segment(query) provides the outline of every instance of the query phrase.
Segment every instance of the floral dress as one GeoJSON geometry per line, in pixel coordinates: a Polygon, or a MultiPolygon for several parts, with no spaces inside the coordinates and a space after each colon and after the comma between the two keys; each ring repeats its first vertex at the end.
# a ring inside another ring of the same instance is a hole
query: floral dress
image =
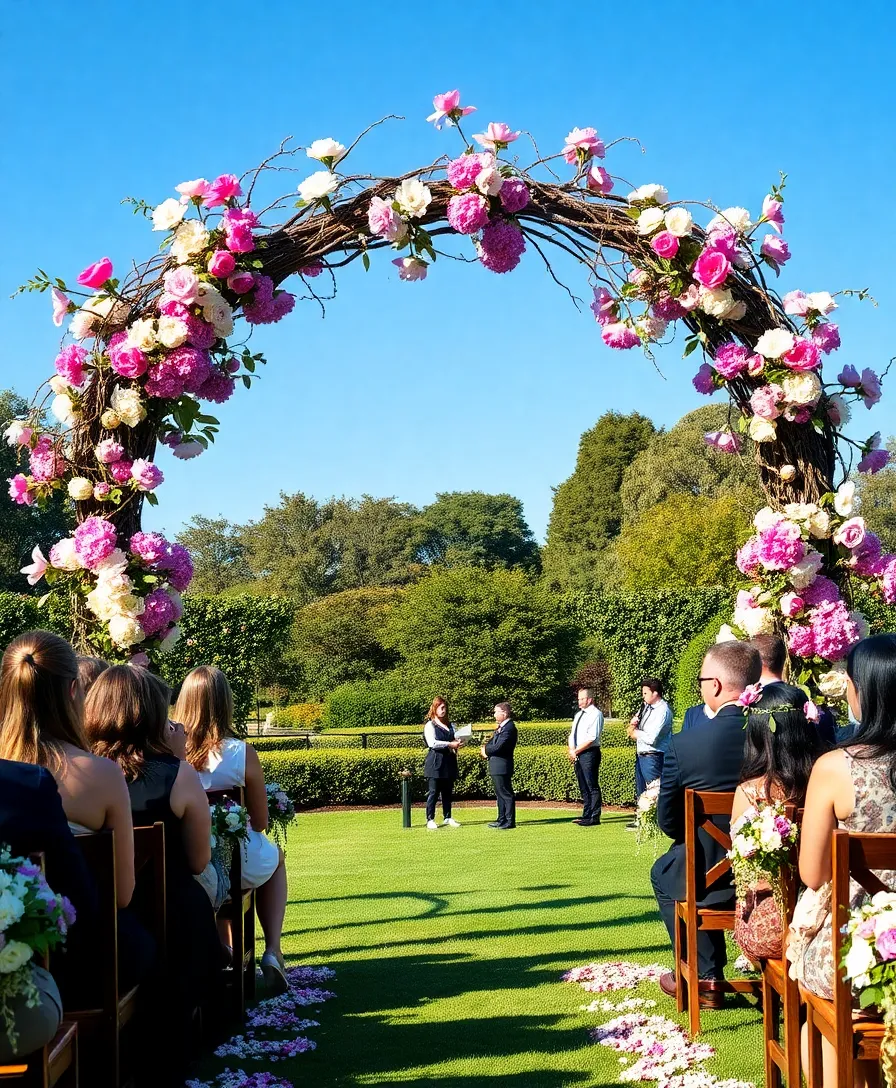
{"type": "MultiPolygon", "coordinates": [[[[844,749],[855,793],[855,807],[849,817],[837,824],[840,829],[863,833],[896,831],[896,795],[891,786],[889,774],[890,756],[865,759],[856,757],[857,749],[844,749]]],[[[834,974],[830,904],[830,885],[827,885],[827,911],[819,929],[802,950],[802,970],[795,972],[807,988],[820,996],[830,1000],[833,996],[832,985],[834,974]]],[[[867,899],[867,894],[856,881],[850,881],[850,907],[854,908],[867,899]]],[[[877,871],[876,875],[890,888],[896,887],[896,871],[877,871]]],[[[813,894],[806,890],[801,899],[813,894]]]]}

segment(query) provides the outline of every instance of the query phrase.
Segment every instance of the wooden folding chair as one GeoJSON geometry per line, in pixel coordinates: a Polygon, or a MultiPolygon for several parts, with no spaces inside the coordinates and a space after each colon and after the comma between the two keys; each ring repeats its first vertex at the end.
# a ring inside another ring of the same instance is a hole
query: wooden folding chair
{"type": "Polygon", "coordinates": [[[872,870],[896,870],[896,834],[859,834],[837,829],[832,834],[832,924],[833,961],[836,966],[833,984],[833,1000],[829,1001],[800,986],[800,995],[806,1006],[809,1060],[807,1088],[822,1088],[822,1036],[835,1049],[838,1085],[853,1084],[853,1063],[858,1060],[879,1061],[884,1028],[882,1020],[875,1017],[853,1018],[853,999],[850,985],[843,977],[840,966],[844,941],[841,927],[847,919],[850,908],[850,877],[870,895],[888,890],[872,870]]]}
{"type": "MultiPolygon", "coordinates": [[[[230,895],[219,911],[219,916],[230,920],[232,941],[233,969],[232,1008],[235,1020],[244,1020],[247,1002],[255,999],[256,985],[255,917],[255,889],[242,890],[242,851],[238,848],[232,851],[230,874],[230,895]]],[[[233,787],[205,791],[211,806],[229,800],[245,805],[244,787],[233,787]]]]}
{"type": "MultiPolygon", "coordinates": [[[[763,1028],[766,1088],[782,1088],[782,1083],[786,1083],[787,1088],[800,1088],[800,1003],[798,983],[789,977],[786,944],[796,902],[798,885],[797,870],[798,853],[796,844],[791,851],[790,865],[783,868],[781,873],[783,910],[782,921],[782,957],[778,959],[764,959],[761,964],[761,979],[763,1003],[763,1028]]],[[[787,804],[785,811],[789,819],[801,825],[803,810],[787,804]]]]}
{"type": "MultiPolygon", "coordinates": [[[[712,821],[713,816],[731,816],[734,794],[696,791],[687,789],[685,797],[686,899],[675,903],[675,967],[677,1006],[679,1012],[688,1010],[690,1035],[695,1036],[701,1031],[699,999],[699,980],[697,960],[697,931],[734,930],[735,909],[719,910],[698,906],[696,886],[696,849],[699,829],[703,830],[727,852],[731,845],[730,835],[720,830],[712,821]]],[[[705,888],[707,892],[731,870],[730,861],[725,857],[705,873],[705,888]]],[[[722,981],[722,988],[730,992],[760,993],[760,983],[753,980],[740,979],[722,981]]]]}

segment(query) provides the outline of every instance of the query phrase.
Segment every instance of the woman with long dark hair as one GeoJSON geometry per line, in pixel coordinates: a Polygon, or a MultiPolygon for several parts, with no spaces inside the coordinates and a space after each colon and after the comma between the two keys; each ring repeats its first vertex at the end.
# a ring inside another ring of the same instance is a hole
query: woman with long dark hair
{"type": "Polygon", "coordinates": [[[459,823],[452,818],[453,785],[458,776],[457,753],[463,742],[455,738],[455,729],[449,718],[447,701],[441,697],[436,697],[431,704],[424,727],[424,740],[428,749],[423,771],[428,783],[426,806],[427,829],[438,830],[435,818],[437,800],[441,798],[443,817],[443,826],[460,827],[459,823]]]}

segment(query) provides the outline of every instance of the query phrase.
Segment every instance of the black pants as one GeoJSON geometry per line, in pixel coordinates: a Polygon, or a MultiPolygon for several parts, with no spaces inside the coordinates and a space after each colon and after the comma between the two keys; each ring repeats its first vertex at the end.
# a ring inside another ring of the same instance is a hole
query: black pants
{"type": "MultiPolygon", "coordinates": [[[[698,973],[701,978],[722,979],[727,961],[726,943],[723,930],[700,930],[697,935],[697,959],[698,973]]],[[[674,950],[675,932],[675,901],[665,889],[661,874],[651,871],[651,879],[659,911],[665,924],[674,950]]],[[[722,910],[734,908],[734,899],[729,902],[711,903],[712,908],[722,910]]]]}
{"type": "Polygon", "coordinates": [[[491,774],[490,776],[496,797],[498,814],[497,822],[503,826],[510,827],[516,827],[515,812],[515,797],[513,792],[510,774],[491,774]]]}
{"type": "Polygon", "coordinates": [[[429,778],[426,805],[426,815],[427,821],[434,821],[437,801],[441,797],[443,816],[445,820],[451,818],[454,779],[429,778]]]}
{"type": "Polygon", "coordinates": [[[599,772],[601,760],[601,750],[598,746],[584,751],[580,753],[574,765],[577,779],[583,801],[582,820],[599,820],[602,812],[602,797],[599,782],[599,772]]]}

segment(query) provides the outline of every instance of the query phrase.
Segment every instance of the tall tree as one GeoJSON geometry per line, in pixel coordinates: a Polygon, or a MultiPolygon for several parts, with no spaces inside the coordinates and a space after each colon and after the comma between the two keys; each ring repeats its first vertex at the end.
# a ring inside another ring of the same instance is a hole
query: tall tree
{"type": "Polygon", "coordinates": [[[622,522],[620,491],[624,470],[647,445],[655,432],[653,423],[640,413],[624,414],[608,411],[581,437],[575,470],[571,476],[556,488],[543,557],[545,576],[554,588],[591,590],[606,572],[608,546],[619,532],[622,522]]]}
{"type": "MultiPolygon", "coordinates": [[[[881,538],[885,551],[896,552],[896,467],[889,467],[872,476],[864,475],[857,477],[858,493],[861,500],[860,512],[869,528],[881,538]]],[[[891,436],[887,442],[887,448],[896,461],[896,437],[891,436]]]]}
{"type": "Polygon", "coordinates": [[[419,520],[420,511],[411,504],[399,502],[392,498],[375,498],[365,494],[360,500],[339,499],[335,502],[327,531],[336,555],[338,574],[334,583],[342,590],[372,586],[405,584],[419,577],[425,571],[420,556],[426,532],[419,520]]]}
{"type": "Polygon", "coordinates": [[[536,573],[540,566],[539,548],[525,519],[521,501],[508,494],[494,494],[473,491],[437,493],[436,501],[424,509],[418,521],[426,534],[422,552],[429,563],[444,566],[479,566],[489,568],[518,568],[536,573]]]}
{"type": "Polygon", "coordinates": [[[194,577],[190,587],[192,592],[218,594],[239,584],[251,581],[253,576],[241,538],[242,529],[223,518],[210,519],[196,514],[177,536],[177,540],[190,550],[194,566],[194,577]]]}

